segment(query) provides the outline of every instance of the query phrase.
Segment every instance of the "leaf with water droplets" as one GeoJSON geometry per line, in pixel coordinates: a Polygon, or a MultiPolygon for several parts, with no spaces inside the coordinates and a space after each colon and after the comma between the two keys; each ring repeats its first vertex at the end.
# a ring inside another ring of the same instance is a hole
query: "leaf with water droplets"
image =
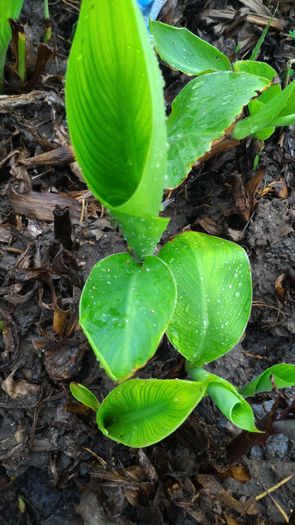
{"type": "Polygon", "coordinates": [[[215,47],[195,35],[186,28],[175,27],[161,22],[151,21],[150,26],[153,35],[156,50],[162,59],[173,69],[179,70],[188,75],[198,75],[207,72],[231,70],[231,64],[228,58],[215,47]]]}
{"type": "MultiPolygon", "coordinates": [[[[144,217],[150,227],[147,243],[152,253],[162,231],[157,219],[162,199],[167,159],[165,112],[162,77],[144,20],[135,0],[83,0],[77,28],[69,58],[66,79],[66,108],[70,135],[76,157],[82,169],[84,179],[93,193],[116,217],[118,221],[122,220],[124,233],[132,249],[139,258],[145,257],[141,249],[144,243],[138,241],[133,229],[133,224],[137,217],[144,217]],[[128,217],[132,218],[128,226],[128,217]]],[[[144,237],[144,231],[139,234],[144,237]]]]}
{"type": "Polygon", "coordinates": [[[231,349],[240,339],[244,331],[250,316],[252,293],[250,265],[246,252],[237,244],[215,237],[206,234],[193,232],[186,232],[176,236],[161,249],[159,256],[166,262],[174,276],[177,286],[177,303],[174,313],[167,330],[168,337],[177,350],[187,359],[197,366],[201,366],[216,359],[231,349]]]}
{"type": "Polygon", "coordinates": [[[157,257],[151,256],[146,258],[144,264],[139,264],[127,253],[120,253],[108,257],[98,262],[93,268],[84,287],[80,302],[80,324],[101,365],[112,379],[116,381],[123,381],[144,365],[154,354],[173,314],[176,302],[176,285],[171,272],[166,263],[157,257]]]}
{"type": "Polygon", "coordinates": [[[222,137],[227,129],[241,112],[244,106],[256,95],[256,91],[265,88],[271,81],[251,74],[225,71],[204,75],[189,82],[174,100],[172,104],[172,111],[167,122],[169,148],[168,153],[168,167],[166,188],[174,188],[183,182],[198,159],[210,150],[212,142],[222,137]]]}
{"type": "Polygon", "coordinates": [[[184,421],[204,396],[206,389],[206,383],[177,380],[144,380],[134,379],[121,384],[108,394],[97,413],[97,423],[99,428],[107,437],[131,447],[143,447],[151,445],[160,441],[176,430],[184,421]]]}
{"type": "Polygon", "coordinates": [[[259,393],[273,390],[275,388],[277,389],[293,387],[295,386],[295,365],[282,363],[282,364],[275,365],[267,369],[254,379],[242,388],[240,389],[240,393],[245,397],[253,396],[259,393]]]}

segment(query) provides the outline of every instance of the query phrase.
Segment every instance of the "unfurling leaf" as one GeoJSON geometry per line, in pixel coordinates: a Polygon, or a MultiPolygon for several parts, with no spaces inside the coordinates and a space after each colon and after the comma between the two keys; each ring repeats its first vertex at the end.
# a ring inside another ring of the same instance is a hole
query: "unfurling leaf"
{"type": "Polygon", "coordinates": [[[93,193],[116,217],[131,247],[138,257],[142,258],[147,253],[152,254],[166,223],[157,218],[162,198],[167,156],[165,115],[162,78],[143,18],[135,0],[83,0],[77,28],[69,59],[66,80],[66,105],[69,130],[76,157],[81,167],[86,182],[93,193]],[[144,230],[134,236],[133,225],[140,217],[149,225],[146,242],[144,230]],[[146,248],[142,254],[142,245],[146,248]]]}
{"type": "Polygon", "coordinates": [[[95,412],[97,411],[100,405],[100,404],[96,397],[95,396],[88,388],[81,384],[72,382],[71,384],[70,382],[70,389],[71,393],[75,399],[81,403],[95,412]]]}
{"type": "Polygon", "coordinates": [[[144,380],[134,379],[121,384],[108,394],[97,413],[97,423],[99,428],[107,437],[131,447],[143,447],[151,445],[165,438],[179,427],[198,404],[206,392],[206,383],[177,380],[144,380]]]}
{"type": "Polygon", "coordinates": [[[162,248],[159,255],[169,267],[175,279],[177,286],[177,302],[175,310],[167,330],[168,337],[173,345],[185,358],[199,366],[214,360],[230,350],[240,339],[244,331],[250,315],[252,292],[250,266],[246,252],[238,245],[228,241],[202,233],[186,232],[175,237],[162,248]]]}
{"type": "Polygon", "coordinates": [[[196,369],[192,366],[188,366],[189,372],[192,378],[198,381],[208,381],[207,394],[217,406],[219,409],[233,424],[242,429],[251,432],[259,432],[255,425],[253,410],[249,404],[234,386],[229,382],[221,378],[202,369],[196,369]]]}
{"type": "Polygon", "coordinates": [[[242,388],[240,390],[241,395],[245,397],[250,397],[254,396],[259,393],[273,390],[275,388],[279,389],[284,388],[295,387],[295,365],[282,363],[282,364],[275,365],[267,369],[254,379],[242,388]]]}
{"type": "Polygon", "coordinates": [[[198,159],[210,150],[212,142],[222,137],[227,129],[239,115],[246,104],[256,95],[256,91],[264,89],[271,81],[245,73],[224,71],[205,75],[191,81],[184,88],[174,100],[172,104],[172,111],[167,122],[169,148],[168,153],[168,167],[166,188],[174,188],[183,182],[198,159]]]}
{"type": "Polygon", "coordinates": [[[110,256],[98,262],[93,268],[83,290],[80,302],[80,324],[98,359],[108,375],[114,380],[121,381],[129,377],[138,369],[144,366],[148,360],[153,356],[173,314],[176,302],[176,285],[171,272],[166,264],[159,258],[152,256],[147,257],[144,264],[138,264],[127,252],[110,256]]]}
{"type": "Polygon", "coordinates": [[[180,28],[159,22],[150,22],[150,27],[154,38],[155,48],[162,59],[173,69],[179,70],[188,75],[198,75],[207,72],[231,70],[231,64],[228,58],[216,48],[202,39],[198,37],[185,28],[180,28]]]}

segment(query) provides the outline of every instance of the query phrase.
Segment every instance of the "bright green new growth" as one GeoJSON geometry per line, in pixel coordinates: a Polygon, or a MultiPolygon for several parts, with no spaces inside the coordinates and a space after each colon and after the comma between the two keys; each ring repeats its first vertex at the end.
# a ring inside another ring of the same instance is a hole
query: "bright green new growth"
{"type": "Polygon", "coordinates": [[[150,21],[150,28],[154,38],[155,43],[155,47],[161,58],[174,69],[179,70],[188,75],[202,74],[208,72],[231,70],[231,64],[228,58],[216,48],[195,35],[185,28],[177,28],[170,25],[154,21],[150,21]]]}
{"type": "Polygon", "coordinates": [[[148,446],[161,440],[177,429],[184,421],[204,396],[206,389],[206,383],[177,380],[140,380],[134,379],[120,385],[108,394],[97,413],[97,424],[101,431],[108,437],[128,446],[139,447],[148,446]]]}
{"type": "Polygon", "coordinates": [[[85,180],[94,194],[111,212],[116,217],[131,248],[139,258],[152,254],[157,243],[169,220],[158,218],[163,193],[167,154],[163,83],[161,75],[142,16],[135,0],[99,0],[83,0],[77,28],[68,63],[66,83],[66,105],[70,135],[78,161],[81,166],[85,180]]]}
{"type": "Polygon", "coordinates": [[[99,409],[100,405],[100,404],[93,393],[87,388],[84,386],[78,383],[72,383],[74,382],[70,383],[70,389],[71,393],[75,399],[95,412],[99,409]]]}
{"type": "Polygon", "coordinates": [[[139,264],[127,253],[112,255],[98,262],[93,268],[82,293],[80,304],[80,323],[101,365],[112,379],[116,381],[121,381],[133,375],[136,370],[144,366],[149,359],[153,356],[168,325],[174,310],[176,302],[176,285],[172,274],[167,265],[159,258],[152,256],[146,258],[144,264],[139,264]]]}
{"type": "Polygon", "coordinates": [[[9,22],[9,19],[16,19],[19,17],[23,4],[23,0],[0,0],[0,94],[3,90],[4,84],[4,71],[7,51],[11,37],[11,30],[9,22]]]}
{"type": "Polygon", "coordinates": [[[293,387],[295,384],[295,365],[287,364],[279,364],[271,367],[267,369],[240,390],[240,393],[245,397],[250,397],[255,395],[258,393],[270,391],[276,388],[284,388],[293,387]]]}
{"type": "Polygon", "coordinates": [[[92,392],[82,385],[72,382],[70,389],[75,398],[96,412],[97,424],[103,434],[116,441],[135,447],[148,446],[161,440],[177,429],[205,395],[209,396],[232,423],[245,430],[256,432],[253,412],[245,397],[263,391],[295,384],[294,365],[278,365],[266,371],[239,391],[227,381],[200,368],[231,349],[243,335],[250,314],[252,295],[251,277],[248,257],[242,248],[228,241],[196,232],[182,233],[163,246],[157,256],[153,254],[169,219],[159,217],[163,188],[174,188],[185,179],[194,163],[209,150],[213,141],[222,137],[248,104],[250,116],[236,124],[235,135],[241,137],[250,133],[267,136],[278,123],[292,120],[295,109],[292,83],[282,92],[275,79],[276,73],[269,65],[253,61],[235,62],[233,72],[227,58],[216,49],[187,31],[156,23],[151,24],[157,48],[162,57],[184,71],[202,76],[191,81],[175,99],[166,126],[162,79],[142,16],[135,0],[84,0],[70,56],[66,80],[66,103],[70,134],[75,152],[88,186],[117,220],[135,258],[128,253],[114,254],[98,262],[93,268],[83,290],[80,303],[80,324],[98,360],[110,378],[121,383],[99,404],[92,392]],[[126,380],[154,356],[164,332],[177,350],[187,359],[187,369],[193,381],[165,380],[126,380]],[[179,53],[184,44],[187,53],[179,53]],[[167,165],[167,135],[169,144],[167,165]]]}
{"type": "Polygon", "coordinates": [[[244,250],[236,244],[219,238],[196,232],[185,232],[166,244],[161,250],[159,255],[166,263],[174,276],[177,286],[178,297],[176,307],[168,328],[167,334],[174,347],[187,359],[196,366],[201,366],[214,360],[233,348],[242,336],[250,315],[252,299],[251,287],[251,272],[248,258],[244,250]]]}

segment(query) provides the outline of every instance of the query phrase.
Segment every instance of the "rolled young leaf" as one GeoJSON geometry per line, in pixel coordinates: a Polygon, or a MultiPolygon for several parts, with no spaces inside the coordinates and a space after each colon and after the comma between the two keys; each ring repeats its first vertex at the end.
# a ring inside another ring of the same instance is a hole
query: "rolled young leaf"
{"type": "Polygon", "coordinates": [[[259,393],[273,390],[275,388],[286,388],[295,386],[295,365],[282,363],[282,364],[275,365],[267,369],[254,379],[242,388],[240,390],[241,395],[244,397],[250,397],[254,396],[259,393]]]}
{"type": "Polygon", "coordinates": [[[144,264],[139,264],[127,253],[120,253],[108,257],[98,262],[93,268],[84,287],[80,301],[80,324],[98,359],[108,375],[115,381],[122,381],[130,376],[138,369],[144,366],[148,360],[154,355],[171,318],[176,304],[176,285],[170,270],[162,260],[154,256],[147,257],[144,264]]]}
{"type": "Polygon", "coordinates": [[[162,77],[159,68],[142,15],[135,0],[83,0],[78,24],[69,58],[66,79],[66,108],[70,135],[76,157],[81,167],[86,182],[93,193],[116,217],[131,247],[139,258],[143,258],[142,248],[146,231],[150,255],[167,224],[167,220],[158,217],[163,191],[167,157],[165,114],[162,77]],[[149,227],[134,235],[133,225],[140,216],[149,227]],[[131,216],[131,227],[127,220],[131,216]]]}
{"type": "Polygon", "coordinates": [[[154,379],[146,380],[133,379],[126,382],[112,390],[102,403],[97,413],[97,423],[99,428],[107,437],[131,447],[143,447],[151,445],[160,441],[176,430],[184,421],[201,400],[206,391],[206,383],[177,380],[158,380],[154,379]]]}
{"type": "Polygon", "coordinates": [[[100,405],[100,404],[96,397],[95,396],[88,388],[81,384],[72,382],[71,384],[70,382],[70,389],[71,393],[75,399],[81,403],[95,412],[97,411],[100,405]]]}
{"type": "Polygon", "coordinates": [[[23,4],[23,0],[0,0],[0,94],[3,90],[3,82],[5,63],[7,50],[12,36],[9,21],[9,19],[16,19],[19,17],[23,4]]]}
{"type": "Polygon", "coordinates": [[[291,109],[294,105],[295,91],[295,80],[292,83],[267,103],[256,113],[238,122],[233,133],[233,137],[239,140],[254,134],[268,126],[278,125],[280,115],[291,113],[293,113],[291,109]]]}
{"type": "Polygon", "coordinates": [[[198,37],[185,28],[174,27],[165,23],[155,22],[150,22],[150,27],[154,40],[156,50],[162,59],[172,68],[183,72],[188,75],[198,75],[207,72],[231,70],[231,64],[228,58],[216,48],[202,39],[198,37]]]}
{"type": "Polygon", "coordinates": [[[208,381],[207,394],[217,406],[219,409],[233,424],[242,429],[251,432],[259,432],[255,425],[253,409],[239,392],[231,383],[216,375],[208,373],[208,372],[202,369],[197,369],[189,365],[188,369],[192,378],[198,381],[208,381]]]}
{"type": "Polygon", "coordinates": [[[175,237],[160,250],[159,257],[165,261],[174,276],[177,286],[177,302],[175,310],[167,330],[167,335],[172,344],[184,357],[197,366],[201,366],[214,360],[233,348],[242,336],[250,316],[252,295],[251,275],[249,262],[246,252],[238,245],[222,239],[205,234],[193,232],[185,232],[175,237]]]}
{"type": "Polygon", "coordinates": [[[172,104],[172,111],[167,122],[169,148],[168,153],[168,166],[166,188],[174,188],[183,182],[198,159],[210,150],[212,142],[222,137],[227,129],[241,112],[244,106],[256,95],[256,91],[264,88],[269,84],[269,80],[246,73],[224,71],[205,75],[191,81],[184,88],[174,100],[172,104]]]}

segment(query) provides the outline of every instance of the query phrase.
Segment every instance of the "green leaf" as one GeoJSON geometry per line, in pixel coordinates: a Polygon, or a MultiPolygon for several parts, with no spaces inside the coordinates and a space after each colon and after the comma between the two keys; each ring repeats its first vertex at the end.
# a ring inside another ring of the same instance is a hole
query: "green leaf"
{"type": "Polygon", "coordinates": [[[249,60],[242,60],[236,61],[233,65],[234,71],[244,72],[265,78],[271,81],[277,76],[276,70],[268,64],[264,62],[261,62],[249,60]]]}
{"type": "Polygon", "coordinates": [[[160,259],[153,256],[147,257],[144,264],[138,264],[127,252],[110,256],[98,262],[93,268],[83,290],[80,302],[80,324],[102,366],[113,380],[122,381],[130,376],[138,369],[144,366],[155,353],[172,315],[176,304],[176,287],[174,279],[167,265],[160,259]]]}
{"type": "Polygon", "coordinates": [[[8,19],[17,19],[19,16],[22,9],[23,3],[24,0],[0,0],[0,94],[3,90],[3,84],[4,72],[6,57],[7,50],[12,36],[11,31],[10,25],[8,19]]]}
{"type": "Polygon", "coordinates": [[[222,239],[205,234],[193,232],[185,232],[177,236],[162,248],[159,255],[169,267],[176,281],[177,287],[177,303],[174,313],[167,330],[167,334],[172,344],[184,357],[197,366],[201,366],[214,360],[230,350],[240,339],[245,329],[250,315],[252,294],[251,275],[249,261],[245,251],[238,245],[222,239]]]}
{"type": "Polygon", "coordinates": [[[170,25],[155,21],[150,21],[150,28],[154,38],[155,47],[157,52],[164,61],[174,69],[179,70],[188,75],[197,75],[212,71],[218,71],[231,70],[231,64],[228,58],[216,48],[194,34],[185,28],[178,28],[170,25]]]}
{"type": "Polygon", "coordinates": [[[239,140],[256,133],[266,127],[276,125],[280,115],[284,114],[284,110],[289,112],[289,108],[292,107],[295,95],[295,80],[289,86],[282,91],[266,104],[256,113],[238,122],[233,133],[233,137],[239,140]]]}
{"type": "Polygon", "coordinates": [[[169,148],[168,153],[168,175],[166,183],[166,188],[175,188],[186,178],[195,162],[209,150],[213,141],[222,137],[227,129],[232,123],[252,97],[256,95],[256,91],[264,88],[270,81],[245,73],[225,71],[204,75],[189,82],[174,100],[172,106],[172,111],[167,122],[169,148]]]}
{"type": "Polygon", "coordinates": [[[145,380],[133,379],[113,389],[104,400],[97,414],[97,423],[99,428],[107,437],[131,447],[143,447],[151,445],[160,441],[176,430],[184,421],[204,396],[206,389],[206,383],[202,383],[178,380],[145,380]]]}
{"type": "MultiPolygon", "coordinates": [[[[158,240],[159,230],[156,219],[160,208],[166,170],[167,154],[164,98],[163,93],[163,81],[143,18],[135,0],[103,0],[97,1],[83,0],[77,28],[69,59],[66,80],[66,106],[69,130],[76,157],[81,167],[86,182],[93,193],[119,220],[124,216],[124,231],[130,242],[132,225],[128,229],[128,216],[134,222],[138,217],[151,218],[150,230],[148,237],[151,253],[158,240]],[[152,233],[154,223],[156,226],[152,233]]],[[[144,257],[134,239],[131,246],[139,258],[144,257]]]]}
{"type": "MultiPolygon", "coordinates": [[[[255,99],[251,100],[248,106],[249,111],[250,115],[254,115],[256,113],[261,110],[264,105],[269,102],[277,95],[281,92],[281,88],[280,84],[273,84],[265,90],[260,96],[255,99]]],[[[257,132],[254,136],[260,140],[264,141],[270,137],[275,131],[275,126],[269,126],[257,132]]]]}
{"type": "Polygon", "coordinates": [[[259,432],[255,425],[254,414],[252,408],[249,404],[239,392],[231,383],[216,375],[209,373],[202,369],[195,369],[192,367],[189,371],[192,378],[198,381],[208,381],[207,394],[217,406],[227,419],[229,419],[233,424],[242,429],[251,432],[259,432]]]}
{"type": "Polygon", "coordinates": [[[70,382],[70,389],[71,393],[75,399],[95,412],[97,411],[100,405],[100,404],[96,397],[95,396],[88,388],[81,384],[72,382],[71,384],[70,382]]]}
{"type": "Polygon", "coordinates": [[[289,364],[279,364],[271,367],[267,369],[254,379],[242,388],[240,390],[241,395],[245,397],[250,397],[254,396],[259,393],[273,390],[275,386],[275,388],[286,388],[295,386],[295,365],[289,364]]]}

